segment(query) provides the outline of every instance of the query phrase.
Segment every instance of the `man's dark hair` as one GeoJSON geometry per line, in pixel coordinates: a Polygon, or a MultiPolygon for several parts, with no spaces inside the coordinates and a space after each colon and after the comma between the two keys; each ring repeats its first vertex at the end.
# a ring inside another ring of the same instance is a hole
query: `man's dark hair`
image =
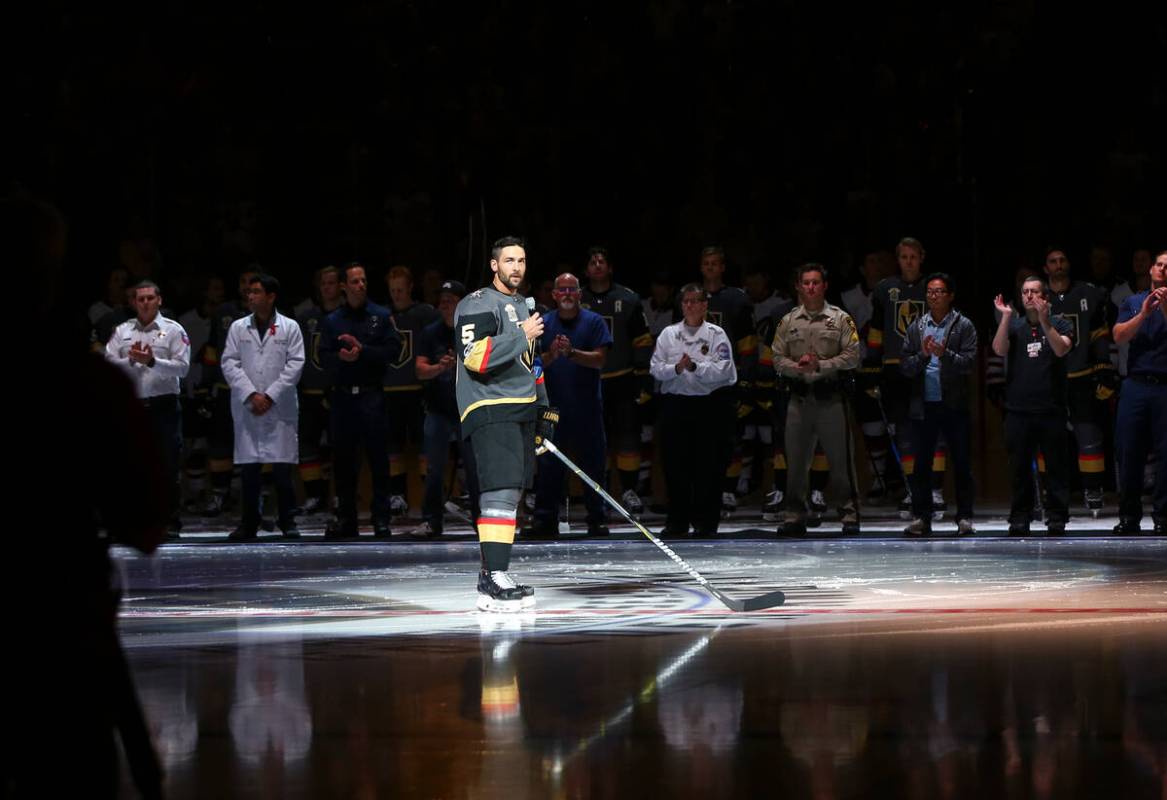
{"type": "Polygon", "coordinates": [[[1061,252],[1069,261],[1069,251],[1065,248],[1061,246],[1050,245],[1045,247],[1043,252],[1042,263],[1044,265],[1046,261],[1053,252],[1061,252]]]}
{"type": "Polygon", "coordinates": [[[505,236],[496,240],[492,245],[491,256],[491,260],[498,260],[501,254],[502,249],[512,246],[526,247],[524,240],[520,237],[514,236],[505,236]]]}
{"type": "Polygon", "coordinates": [[[279,280],[270,274],[260,273],[250,279],[250,284],[260,283],[264,293],[269,295],[274,294],[278,295],[281,289],[279,280]]]}
{"type": "Polygon", "coordinates": [[[1049,294],[1048,285],[1045,280],[1037,275],[1029,275],[1023,279],[1019,287],[1019,291],[1024,289],[1025,284],[1036,282],[1041,286],[1041,293],[1043,298],[1048,298],[1049,294]]]}
{"type": "Polygon", "coordinates": [[[588,249],[588,257],[589,261],[594,256],[598,255],[602,256],[610,263],[612,261],[608,248],[598,245],[594,245],[588,249]]]}
{"type": "Polygon", "coordinates": [[[343,268],[341,277],[343,283],[347,283],[350,269],[359,268],[366,271],[366,278],[368,273],[368,272],[362,262],[354,261],[348,264],[343,268]]]}
{"type": "Polygon", "coordinates": [[[153,289],[158,296],[161,297],[161,291],[159,285],[149,279],[144,279],[135,284],[133,288],[136,296],[137,291],[140,289],[153,289]]]}
{"type": "Polygon", "coordinates": [[[819,263],[811,262],[799,266],[796,271],[796,284],[801,283],[803,275],[809,272],[818,272],[824,284],[828,282],[828,272],[825,266],[819,263]]]}
{"type": "Polygon", "coordinates": [[[950,294],[954,292],[954,283],[952,278],[948,273],[942,272],[934,272],[928,275],[924,283],[925,289],[933,280],[939,280],[944,283],[946,289],[950,294]]]}

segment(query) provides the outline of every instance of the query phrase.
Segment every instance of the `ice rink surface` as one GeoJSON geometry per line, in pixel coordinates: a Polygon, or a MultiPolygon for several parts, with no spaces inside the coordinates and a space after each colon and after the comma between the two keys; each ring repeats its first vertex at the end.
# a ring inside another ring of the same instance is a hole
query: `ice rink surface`
{"type": "Polygon", "coordinates": [[[668,544],[718,588],[737,598],[782,589],[787,603],[762,612],[730,613],[631,527],[615,527],[611,539],[516,543],[511,573],[536,587],[537,609],[516,616],[474,611],[477,548],[468,529],[436,542],[324,542],[311,527],[297,543],[271,538],[247,545],[225,544],[222,530],[193,531],[148,559],[118,551],[125,590],[120,629],[174,797],[624,797],[650,791],[674,796],[1161,797],[1167,780],[1167,543],[1162,538],[1096,536],[1114,521],[1077,521],[1065,538],[1009,538],[990,517],[973,538],[957,538],[903,539],[898,521],[866,525],[862,537],[840,538],[828,522],[812,540],[780,539],[758,520],[734,521],[717,540],[671,540],[668,544]]]}

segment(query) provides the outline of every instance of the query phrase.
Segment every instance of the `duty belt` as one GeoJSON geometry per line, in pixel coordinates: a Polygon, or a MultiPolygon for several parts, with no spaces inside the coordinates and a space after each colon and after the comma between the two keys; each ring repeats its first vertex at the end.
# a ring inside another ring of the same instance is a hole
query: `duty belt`
{"type": "Polygon", "coordinates": [[[830,400],[840,395],[842,387],[839,380],[833,378],[810,382],[794,379],[786,380],[787,387],[792,394],[799,397],[804,397],[812,395],[819,400],[830,400]]]}
{"type": "Polygon", "coordinates": [[[342,394],[349,394],[356,395],[365,392],[376,391],[381,392],[383,388],[381,385],[337,385],[333,389],[342,394]]]}

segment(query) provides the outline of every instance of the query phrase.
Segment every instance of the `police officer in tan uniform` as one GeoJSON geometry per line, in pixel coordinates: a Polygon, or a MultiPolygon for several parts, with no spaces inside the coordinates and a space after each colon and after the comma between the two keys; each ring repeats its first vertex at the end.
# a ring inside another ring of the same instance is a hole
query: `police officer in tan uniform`
{"type": "Polygon", "coordinates": [[[848,372],[859,366],[860,350],[856,326],[850,315],[836,306],[826,303],[827,271],[821,264],[808,264],[799,268],[797,282],[800,305],[786,315],[776,329],[772,346],[775,371],[789,391],[785,436],[786,453],[789,471],[785,521],[777,531],[785,535],[805,535],[808,474],[817,438],[832,466],[827,492],[839,509],[844,534],[857,534],[859,530],[859,512],[851,426],[844,393],[845,381],[851,380],[848,372]]]}

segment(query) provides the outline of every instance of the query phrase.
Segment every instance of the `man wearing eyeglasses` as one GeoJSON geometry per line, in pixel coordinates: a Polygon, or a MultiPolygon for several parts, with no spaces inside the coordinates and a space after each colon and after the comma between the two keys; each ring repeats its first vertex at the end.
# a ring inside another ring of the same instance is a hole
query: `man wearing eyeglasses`
{"type": "Polygon", "coordinates": [[[908,536],[929,536],[933,518],[932,469],[933,453],[940,434],[944,435],[954,467],[957,502],[957,536],[976,533],[972,523],[974,488],[971,466],[971,423],[969,376],[976,363],[977,337],[974,323],[952,308],[954,296],[952,277],[938,272],[930,275],[926,282],[926,300],[928,311],[908,326],[899,364],[901,373],[910,380],[909,411],[912,445],[916,455],[915,467],[910,477],[913,522],[904,530],[908,536]]]}
{"type": "MultiPolygon", "coordinates": [[[[565,272],[556,278],[552,294],[557,307],[544,317],[544,331],[539,343],[549,404],[559,408],[560,414],[556,442],[562,449],[574,455],[582,469],[598,483],[603,484],[606,452],[601,384],[601,372],[613,340],[604,318],[580,306],[580,282],[574,275],[565,272]]],[[[546,453],[538,459],[535,487],[536,497],[533,526],[522,534],[532,538],[552,538],[558,534],[558,511],[564,488],[564,466],[558,458],[546,453]]],[[[588,536],[608,536],[604,500],[590,488],[585,490],[588,536]]]]}
{"type": "Polygon", "coordinates": [[[658,434],[669,502],[665,528],[659,533],[663,538],[687,536],[691,525],[695,536],[716,536],[720,518],[720,487],[732,453],[735,420],[733,387],[737,379],[733,347],[724,329],[706,320],[709,303],[707,291],[700,284],[690,283],[681,289],[682,320],[665,328],[657,339],[650,365],[650,373],[660,384],[660,414],[658,420],[658,434]]]}

